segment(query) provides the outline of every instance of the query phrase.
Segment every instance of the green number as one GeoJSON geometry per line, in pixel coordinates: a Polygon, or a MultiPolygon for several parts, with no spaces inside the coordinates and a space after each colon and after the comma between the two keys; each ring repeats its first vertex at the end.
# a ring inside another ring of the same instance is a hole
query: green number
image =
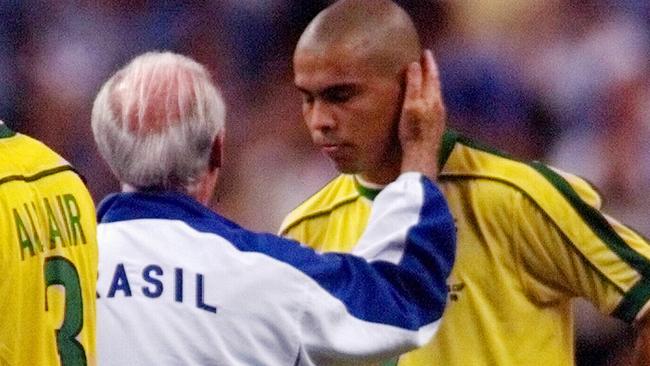
{"type": "MultiPolygon", "coordinates": [[[[83,326],[83,306],[80,282],[78,273],[73,263],[63,257],[56,256],[47,258],[44,265],[44,271],[46,291],[49,286],[54,285],[62,285],[65,289],[65,307],[62,327],[55,331],[56,335],[58,353],[63,366],[79,366],[87,364],[86,356],[83,347],[76,339],[83,326]]],[[[47,311],[48,304],[46,296],[45,306],[47,311]]]]}
{"type": "Polygon", "coordinates": [[[396,356],[396,358],[386,361],[381,364],[381,366],[397,366],[398,362],[398,358],[396,356]]]}

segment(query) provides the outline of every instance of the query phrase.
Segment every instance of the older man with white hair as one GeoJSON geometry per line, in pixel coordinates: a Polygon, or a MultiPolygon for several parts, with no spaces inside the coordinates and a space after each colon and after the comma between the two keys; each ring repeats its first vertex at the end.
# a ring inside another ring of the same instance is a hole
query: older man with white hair
{"type": "Polygon", "coordinates": [[[455,230],[447,206],[435,184],[437,155],[444,119],[427,117],[431,108],[440,108],[440,95],[432,92],[439,79],[432,57],[410,65],[399,140],[403,151],[402,175],[376,198],[369,227],[357,250],[361,257],[344,254],[319,254],[292,241],[267,234],[252,233],[206,208],[214,192],[221,162],[225,107],[220,95],[203,66],[186,57],[170,53],[147,53],[135,59],[105,82],[96,99],[92,115],[93,132],[101,154],[122,184],[123,192],[104,199],[99,210],[98,238],[100,253],[98,289],[98,331],[99,359],[102,365],[296,365],[359,364],[377,362],[426,343],[436,331],[447,298],[446,279],[452,265],[455,248],[455,230]]]}

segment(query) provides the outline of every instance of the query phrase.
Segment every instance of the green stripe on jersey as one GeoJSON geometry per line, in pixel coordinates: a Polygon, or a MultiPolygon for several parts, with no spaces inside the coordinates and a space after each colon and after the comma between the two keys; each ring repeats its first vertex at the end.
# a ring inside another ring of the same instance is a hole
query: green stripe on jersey
{"type": "Polygon", "coordinates": [[[629,265],[641,274],[642,279],[625,294],[623,299],[612,315],[627,322],[631,322],[645,304],[650,296],[650,261],[630,248],[599,211],[582,200],[569,183],[559,174],[540,162],[522,162],[492,148],[487,147],[457,134],[456,139],[459,144],[514,161],[519,161],[533,168],[555,187],[605,245],[629,265]]]}
{"type": "Polygon", "coordinates": [[[317,211],[304,216],[299,219],[293,223],[287,226],[282,232],[285,233],[287,232],[304,221],[316,218],[320,216],[328,215],[339,207],[350,203],[355,201],[360,198],[358,195],[354,195],[354,196],[341,201],[333,205],[322,210],[317,211]]]}
{"type": "MultiPolygon", "coordinates": [[[[568,182],[560,175],[545,165],[537,161],[525,163],[538,172],[550,182],[576,210],[584,221],[588,224],[600,239],[615,253],[627,263],[638,271],[645,277],[650,277],[650,264],[648,260],[627,246],[625,242],[615,231],[599,211],[582,200],[568,182]]],[[[512,160],[519,161],[497,150],[485,146],[475,142],[462,136],[458,135],[457,141],[466,146],[512,160]]]]}
{"type": "Polygon", "coordinates": [[[461,144],[474,149],[488,153],[511,160],[522,162],[515,158],[504,152],[464,136],[456,133],[456,141],[461,144]]]}
{"type": "Polygon", "coordinates": [[[460,135],[456,132],[452,130],[446,130],[443,135],[442,143],[440,148],[439,157],[439,169],[441,170],[444,165],[447,161],[460,135]]]}
{"type": "Polygon", "coordinates": [[[650,297],[650,282],[645,278],[643,278],[630,289],[612,314],[613,316],[629,323],[632,322],[650,297]]]}
{"type": "Polygon", "coordinates": [[[647,259],[630,248],[611,226],[600,212],[582,200],[566,180],[553,170],[538,162],[531,162],[530,165],[552,183],[576,210],[585,222],[588,223],[596,235],[616,254],[627,263],[638,271],[644,277],[650,277],[650,265],[647,259]]]}
{"type": "Polygon", "coordinates": [[[0,185],[13,181],[19,181],[32,182],[48,176],[67,171],[71,171],[76,173],[74,169],[70,166],[66,165],[55,168],[41,171],[35,174],[30,176],[18,175],[12,175],[0,178],[0,185]]]}

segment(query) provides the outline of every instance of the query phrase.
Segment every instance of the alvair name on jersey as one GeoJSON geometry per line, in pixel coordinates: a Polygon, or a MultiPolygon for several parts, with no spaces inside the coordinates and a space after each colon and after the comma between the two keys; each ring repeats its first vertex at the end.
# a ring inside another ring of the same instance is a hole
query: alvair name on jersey
{"type": "Polygon", "coordinates": [[[64,194],[51,197],[44,197],[42,201],[36,201],[24,202],[12,208],[12,212],[15,225],[16,242],[19,247],[22,260],[59,247],[75,246],[81,244],[86,244],[87,240],[81,224],[81,215],[79,206],[74,195],[70,194],[64,194]],[[38,223],[46,223],[47,232],[39,232],[39,228],[44,226],[38,223]]]}

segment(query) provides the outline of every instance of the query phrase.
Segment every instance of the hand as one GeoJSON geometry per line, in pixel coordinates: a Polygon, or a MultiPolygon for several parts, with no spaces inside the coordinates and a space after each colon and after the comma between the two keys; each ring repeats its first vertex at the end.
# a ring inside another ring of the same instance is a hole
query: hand
{"type": "Polygon", "coordinates": [[[439,73],[431,51],[425,50],[420,61],[411,63],[407,69],[405,95],[399,125],[399,138],[403,152],[402,161],[402,172],[413,171],[418,171],[435,181],[438,173],[438,157],[440,144],[445,127],[446,114],[444,104],[442,100],[439,73]]]}

